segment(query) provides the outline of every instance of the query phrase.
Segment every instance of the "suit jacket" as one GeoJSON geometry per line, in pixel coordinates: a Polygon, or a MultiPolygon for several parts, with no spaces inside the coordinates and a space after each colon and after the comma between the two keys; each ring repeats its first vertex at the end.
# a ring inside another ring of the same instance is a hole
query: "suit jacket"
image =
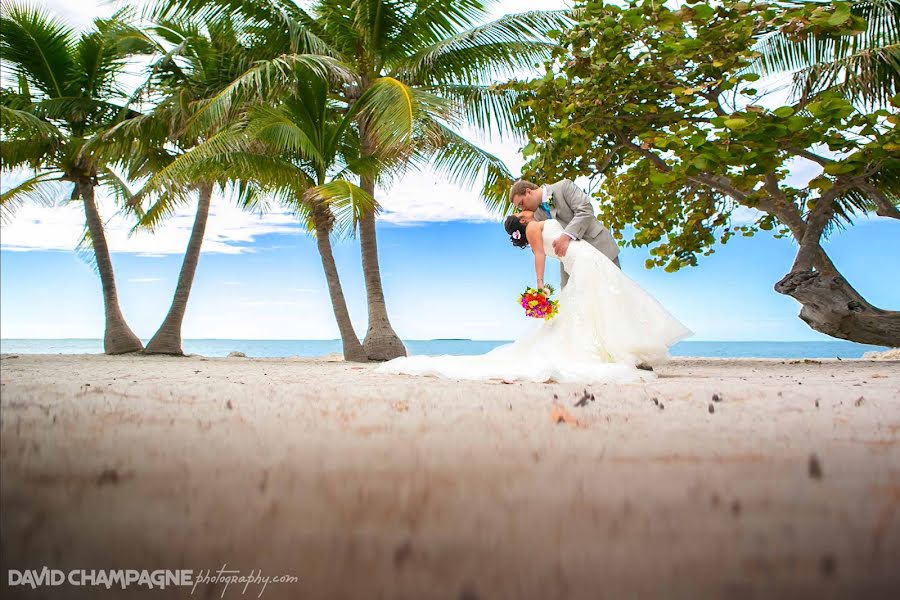
{"type": "Polygon", "coordinates": [[[597,220],[588,196],[571,180],[562,180],[553,184],[548,185],[552,202],[547,198],[542,199],[549,204],[551,211],[549,216],[540,206],[534,213],[535,220],[540,221],[550,218],[556,219],[564,227],[565,231],[578,240],[583,240],[595,247],[612,261],[616,259],[619,253],[619,249],[608,229],[597,220]]]}

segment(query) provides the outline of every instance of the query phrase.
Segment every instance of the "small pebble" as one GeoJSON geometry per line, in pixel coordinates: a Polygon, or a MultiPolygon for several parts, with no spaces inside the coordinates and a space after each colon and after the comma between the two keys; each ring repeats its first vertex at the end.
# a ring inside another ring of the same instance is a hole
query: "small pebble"
{"type": "Polygon", "coordinates": [[[713,402],[721,402],[722,400],[719,394],[713,394],[712,398],[713,402]]]}
{"type": "Polygon", "coordinates": [[[97,484],[98,486],[110,483],[114,484],[119,482],[119,476],[118,472],[114,469],[105,469],[100,475],[97,480],[97,484]]]}
{"type": "Polygon", "coordinates": [[[716,411],[715,410],[714,406],[711,402],[708,407],[708,411],[711,415],[712,414],[716,411]]]}
{"type": "Polygon", "coordinates": [[[835,573],[836,569],[836,560],[834,556],[830,554],[825,554],[827,555],[823,555],[820,561],[820,571],[822,575],[827,577],[831,576],[835,573]]]}
{"type": "Polygon", "coordinates": [[[821,463],[819,459],[816,454],[812,454],[809,459],[808,468],[809,476],[814,479],[821,480],[823,476],[822,468],[821,463]]]}

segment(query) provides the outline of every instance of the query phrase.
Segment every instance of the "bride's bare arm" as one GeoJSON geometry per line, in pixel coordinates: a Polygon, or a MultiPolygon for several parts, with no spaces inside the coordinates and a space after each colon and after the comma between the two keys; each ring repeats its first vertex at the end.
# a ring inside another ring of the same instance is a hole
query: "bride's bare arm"
{"type": "Polygon", "coordinates": [[[539,289],[545,284],[543,280],[545,267],[545,254],[542,237],[543,222],[531,221],[526,228],[526,237],[534,254],[535,264],[535,270],[537,278],[537,285],[539,289]]]}

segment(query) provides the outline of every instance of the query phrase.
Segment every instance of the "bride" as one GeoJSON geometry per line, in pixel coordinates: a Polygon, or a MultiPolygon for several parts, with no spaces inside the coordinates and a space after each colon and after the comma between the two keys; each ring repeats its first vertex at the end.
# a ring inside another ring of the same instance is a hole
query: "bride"
{"type": "Polygon", "coordinates": [[[668,347],[692,334],[656,300],[622,272],[609,258],[585,241],[572,241],[562,257],[556,255],[552,242],[563,233],[563,226],[555,219],[536,221],[530,210],[506,218],[505,226],[514,246],[530,247],[534,255],[537,287],[542,289],[546,256],[560,260],[569,280],[559,294],[558,314],[518,340],[477,356],[417,356],[401,357],[378,365],[376,372],[397,374],[428,375],[459,379],[547,382],[626,383],[645,381],[656,377],[653,373],[637,368],[637,365],[658,365],[668,360],[668,347]]]}

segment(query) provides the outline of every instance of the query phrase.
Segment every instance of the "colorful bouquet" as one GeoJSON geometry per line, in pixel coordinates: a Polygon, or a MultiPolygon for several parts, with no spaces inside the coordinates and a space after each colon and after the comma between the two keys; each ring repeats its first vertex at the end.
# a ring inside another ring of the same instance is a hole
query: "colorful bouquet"
{"type": "Polygon", "coordinates": [[[553,286],[546,285],[541,289],[529,287],[521,294],[519,299],[521,305],[525,310],[526,316],[548,320],[554,317],[558,312],[558,301],[550,299],[554,291],[553,286]]]}

